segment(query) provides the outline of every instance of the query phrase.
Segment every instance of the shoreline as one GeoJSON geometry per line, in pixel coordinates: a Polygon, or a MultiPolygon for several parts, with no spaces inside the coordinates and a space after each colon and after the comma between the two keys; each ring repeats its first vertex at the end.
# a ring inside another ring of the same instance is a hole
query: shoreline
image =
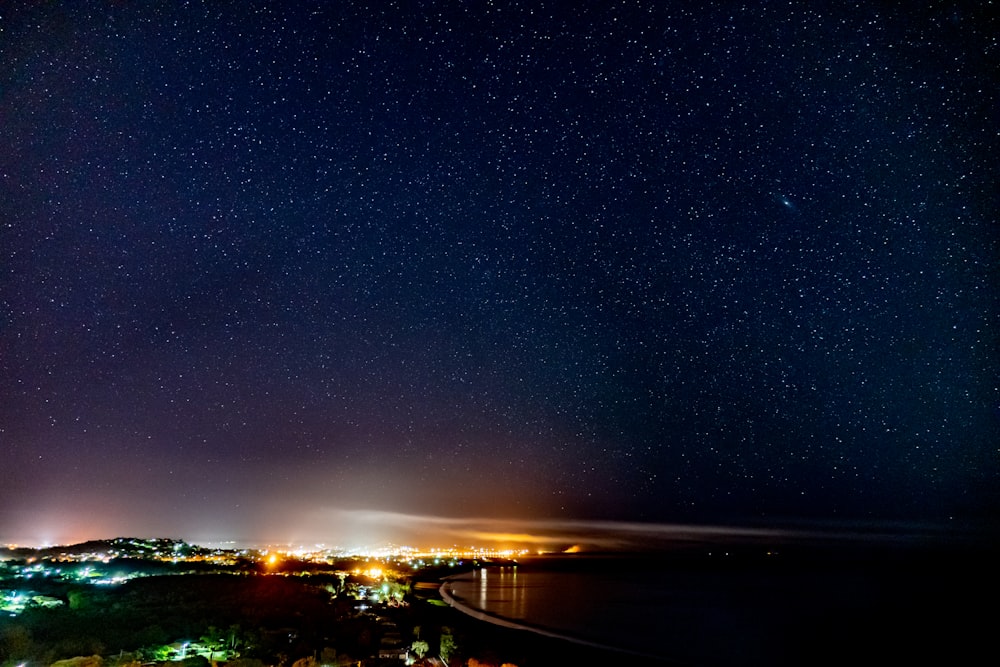
{"type": "Polygon", "coordinates": [[[585,639],[521,621],[517,621],[491,613],[469,605],[461,598],[453,594],[450,588],[451,580],[464,576],[460,574],[447,577],[443,580],[438,590],[440,596],[450,607],[472,618],[504,628],[521,631],[525,631],[545,637],[614,653],[628,655],[653,661],[665,665],[674,665],[679,667],[685,663],[667,658],[662,656],[585,639]]]}

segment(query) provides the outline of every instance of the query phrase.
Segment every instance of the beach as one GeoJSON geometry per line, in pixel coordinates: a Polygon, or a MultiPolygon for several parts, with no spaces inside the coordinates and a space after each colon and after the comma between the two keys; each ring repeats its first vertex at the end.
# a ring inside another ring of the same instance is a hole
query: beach
{"type": "Polygon", "coordinates": [[[443,582],[439,590],[442,599],[455,609],[475,619],[508,629],[530,632],[544,637],[572,643],[604,651],[630,655],[655,660],[663,660],[662,656],[658,656],[617,645],[598,642],[571,634],[571,629],[560,630],[553,627],[546,627],[532,623],[525,619],[517,620],[486,611],[469,603],[455,591],[455,585],[463,580],[466,575],[456,575],[443,582]]]}
{"type": "Polygon", "coordinates": [[[873,562],[834,558],[790,565],[779,563],[722,564],[659,562],[655,560],[591,562],[566,569],[565,563],[481,569],[447,578],[440,588],[441,597],[463,614],[494,625],[664,664],[741,667],[762,664],[866,664],[907,657],[913,661],[932,655],[951,660],[988,636],[983,621],[963,602],[968,591],[954,585],[962,580],[970,587],[988,573],[983,569],[959,567],[959,563],[910,558],[873,562]]]}

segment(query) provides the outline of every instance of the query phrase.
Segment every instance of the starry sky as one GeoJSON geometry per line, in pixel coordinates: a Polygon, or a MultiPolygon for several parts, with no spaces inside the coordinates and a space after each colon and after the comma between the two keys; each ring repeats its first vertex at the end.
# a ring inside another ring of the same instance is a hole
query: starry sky
{"type": "Polygon", "coordinates": [[[0,540],[39,543],[128,535],[221,539],[350,541],[359,526],[442,525],[501,519],[509,533],[567,521],[769,526],[787,521],[976,522],[997,517],[1000,408],[998,349],[998,22],[988,3],[787,2],[465,2],[13,2],[0,9],[0,540]]]}

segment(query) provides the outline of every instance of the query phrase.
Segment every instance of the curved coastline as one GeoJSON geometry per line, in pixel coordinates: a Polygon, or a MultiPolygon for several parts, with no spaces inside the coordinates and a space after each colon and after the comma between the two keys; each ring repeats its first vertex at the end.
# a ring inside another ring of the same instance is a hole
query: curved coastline
{"type": "Polygon", "coordinates": [[[452,593],[450,580],[459,578],[464,575],[455,575],[450,577],[446,577],[439,588],[439,595],[451,607],[469,616],[482,621],[506,628],[530,632],[547,637],[607,651],[625,654],[679,666],[684,663],[672,661],[663,656],[612,645],[592,641],[555,631],[544,627],[506,618],[469,605],[461,598],[452,593]]]}

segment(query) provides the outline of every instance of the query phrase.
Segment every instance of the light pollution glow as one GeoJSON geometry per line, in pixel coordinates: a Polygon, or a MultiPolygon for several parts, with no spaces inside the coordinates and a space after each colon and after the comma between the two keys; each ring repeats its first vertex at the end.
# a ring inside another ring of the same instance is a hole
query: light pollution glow
{"type": "Polygon", "coordinates": [[[261,535],[232,535],[223,527],[213,531],[204,526],[192,531],[174,530],[167,534],[149,534],[149,529],[134,525],[115,526],[97,521],[86,526],[51,524],[30,533],[0,535],[1,542],[33,546],[61,545],[114,537],[170,537],[208,546],[227,544],[243,547],[277,544],[324,545],[331,548],[364,549],[391,544],[427,548],[458,546],[542,551],[617,551],[653,549],[688,543],[735,542],[783,542],[799,540],[868,539],[920,533],[925,527],[906,525],[829,524],[786,528],[628,522],[593,520],[470,518],[410,514],[375,510],[326,509],[289,518],[286,531],[261,535]]]}

